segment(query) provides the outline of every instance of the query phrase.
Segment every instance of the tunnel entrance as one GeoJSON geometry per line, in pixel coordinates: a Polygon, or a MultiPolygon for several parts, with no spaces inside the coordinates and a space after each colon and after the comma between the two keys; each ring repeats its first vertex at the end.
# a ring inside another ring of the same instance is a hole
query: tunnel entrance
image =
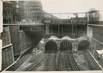
{"type": "Polygon", "coordinates": [[[55,41],[51,40],[50,40],[46,43],[45,47],[45,51],[46,53],[50,53],[57,52],[57,45],[55,41]]]}
{"type": "Polygon", "coordinates": [[[63,40],[60,44],[60,50],[72,50],[72,43],[68,40],[63,40]]]}
{"type": "Polygon", "coordinates": [[[89,49],[90,42],[87,40],[83,40],[79,42],[78,46],[78,50],[84,50],[89,49]]]}

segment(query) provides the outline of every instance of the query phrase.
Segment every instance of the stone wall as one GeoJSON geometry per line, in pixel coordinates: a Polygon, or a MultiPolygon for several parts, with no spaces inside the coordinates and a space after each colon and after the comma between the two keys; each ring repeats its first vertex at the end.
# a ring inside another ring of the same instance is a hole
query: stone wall
{"type": "Polygon", "coordinates": [[[25,53],[25,52],[31,48],[32,48],[32,42],[31,38],[27,35],[26,34],[22,29],[19,33],[20,37],[19,42],[20,40],[20,44],[19,47],[21,51],[21,54],[25,53]]]}
{"type": "Polygon", "coordinates": [[[93,29],[93,37],[98,40],[102,42],[103,42],[103,27],[101,26],[94,27],[96,26],[92,27],[93,29]]]}
{"type": "Polygon", "coordinates": [[[2,70],[6,68],[14,62],[13,51],[13,46],[11,46],[13,45],[9,46],[5,48],[2,49],[2,70]]]}
{"type": "Polygon", "coordinates": [[[14,62],[14,55],[13,50],[13,46],[11,42],[11,37],[10,39],[11,36],[10,35],[9,26],[5,26],[3,29],[3,34],[2,32],[1,38],[3,43],[2,44],[2,70],[6,68],[14,62]]]}
{"type": "Polygon", "coordinates": [[[13,26],[9,26],[11,38],[11,42],[13,45],[13,49],[15,60],[16,60],[19,55],[20,57],[20,51],[19,44],[20,46],[19,35],[19,26],[15,25],[11,25],[13,26]]]}

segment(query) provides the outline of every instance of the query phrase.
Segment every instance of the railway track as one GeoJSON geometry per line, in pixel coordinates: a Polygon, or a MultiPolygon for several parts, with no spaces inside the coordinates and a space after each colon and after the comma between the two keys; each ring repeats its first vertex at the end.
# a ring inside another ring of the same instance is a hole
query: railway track
{"type": "Polygon", "coordinates": [[[45,56],[43,60],[40,61],[38,65],[35,61],[34,65],[28,70],[33,70],[31,69],[36,70],[37,67],[41,65],[41,63],[40,63],[41,61],[43,65],[44,63],[43,69],[42,67],[42,71],[79,71],[79,69],[73,57],[73,53],[72,52],[68,50],[62,51],[59,50],[58,52],[53,52],[55,53],[51,52],[53,53],[48,52],[50,53],[45,53],[44,56],[45,56]]]}
{"type": "Polygon", "coordinates": [[[39,55],[35,57],[36,58],[31,61],[33,64],[29,67],[24,69],[24,71],[34,71],[40,66],[42,61],[45,59],[42,53],[40,54],[39,55]]]}
{"type": "Polygon", "coordinates": [[[45,62],[44,70],[47,71],[56,71],[56,53],[46,53],[45,57],[46,56],[45,61],[44,64],[45,62]]]}
{"type": "Polygon", "coordinates": [[[82,53],[84,54],[84,55],[88,64],[89,69],[92,70],[101,70],[102,68],[98,62],[97,63],[94,57],[93,59],[93,56],[89,53],[91,52],[87,51],[82,53]]]}
{"type": "Polygon", "coordinates": [[[75,71],[79,70],[77,65],[73,57],[73,53],[69,50],[60,50],[56,52],[50,52],[52,53],[48,52],[49,53],[45,52],[47,53],[42,53],[37,56],[35,56],[35,58],[29,61],[32,63],[29,67],[28,67],[22,70],[25,71],[34,71],[38,70],[39,71],[39,69],[38,68],[42,66],[43,63],[45,65],[43,67],[40,71],[75,71]]]}
{"type": "Polygon", "coordinates": [[[16,63],[7,69],[7,71],[15,71],[20,65],[24,63],[24,61],[31,55],[27,54],[25,55],[19,59],[16,63]]]}
{"type": "Polygon", "coordinates": [[[73,54],[72,52],[68,50],[62,51],[59,50],[58,52],[54,53],[46,53],[45,57],[46,55],[45,60],[44,65],[45,63],[44,70],[47,71],[79,71],[79,69],[77,65],[77,64],[74,59],[73,54]]]}
{"type": "Polygon", "coordinates": [[[64,55],[66,54],[60,51],[59,53],[58,64],[58,69],[57,70],[61,71],[65,70],[63,71],[68,70],[70,70],[72,68],[68,67],[69,63],[67,58],[68,57],[64,55]]]}
{"type": "MultiPolygon", "coordinates": [[[[38,67],[40,67],[43,63],[44,65],[41,71],[80,71],[80,70],[75,60],[73,55],[72,50],[67,49],[65,50],[59,50],[55,52],[55,50],[51,52],[47,52],[45,54],[45,52],[38,55],[39,56],[35,56],[35,57],[32,61],[31,59],[31,63],[34,63],[29,67],[24,69],[23,71],[34,71],[38,70],[39,71],[38,67]]],[[[99,67],[94,66],[93,64],[95,64],[95,62],[91,60],[89,59],[91,58],[88,58],[89,53],[88,55],[87,52],[83,52],[83,53],[87,60],[88,64],[91,70],[95,70],[95,69],[99,70],[99,67]]],[[[22,63],[20,61],[19,64],[17,62],[16,66],[18,66],[22,63]]],[[[25,56],[26,58],[29,56],[25,56]]]]}
{"type": "Polygon", "coordinates": [[[73,57],[73,53],[70,51],[66,50],[64,51],[60,51],[59,55],[60,53],[60,55],[58,59],[58,65],[59,63],[58,68],[58,70],[61,71],[79,71],[79,67],[78,67],[76,62],[75,61],[73,57]]]}
{"type": "Polygon", "coordinates": [[[34,71],[38,70],[39,71],[38,67],[39,69],[40,65],[41,67],[43,63],[44,65],[41,71],[78,71],[79,69],[73,57],[73,55],[72,51],[68,50],[63,50],[65,51],[61,50],[63,51],[60,50],[56,52],[51,52],[50,54],[50,52],[42,54],[40,54],[36,57],[34,57],[36,58],[32,60],[31,63],[34,63],[29,67],[26,68],[22,71],[34,71]]]}
{"type": "Polygon", "coordinates": [[[73,71],[78,70],[79,71],[80,70],[74,58],[72,51],[68,52],[70,53],[68,56],[68,58],[70,62],[71,68],[73,71]]]}

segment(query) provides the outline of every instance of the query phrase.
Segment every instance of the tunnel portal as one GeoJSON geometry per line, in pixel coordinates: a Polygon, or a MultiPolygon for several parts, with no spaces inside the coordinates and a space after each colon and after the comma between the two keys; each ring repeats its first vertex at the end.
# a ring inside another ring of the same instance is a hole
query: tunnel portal
{"type": "Polygon", "coordinates": [[[45,48],[45,52],[50,52],[48,53],[52,52],[56,52],[57,50],[57,45],[55,41],[51,40],[50,40],[46,43],[45,48]]]}
{"type": "Polygon", "coordinates": [[[84,50],[89,49],[90,42],[87,40],[83,40],[79,42],[78,46],[78,50],[84,50]]]}

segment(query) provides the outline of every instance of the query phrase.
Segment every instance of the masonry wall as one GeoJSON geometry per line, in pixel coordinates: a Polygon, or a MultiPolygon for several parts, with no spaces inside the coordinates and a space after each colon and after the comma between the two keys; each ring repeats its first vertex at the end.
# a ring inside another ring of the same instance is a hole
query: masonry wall
{"type": "Polygon", "coordinates": [[[95,26],[91,28],[93,28],[93,37],[102,42],[103,42],[103,27],[99,26],[101,27],[97,26],[99,27],[96,27],[95,26]]]}
{"type": "Polygon", "coordinates": [[[14,53],[15,60],[22,54],[24,53],[32,47],[32,42],[31,37],[28,36],[25,32],[26,31],[20,30],[20,26],[15,25],[13,26],[8,26],[10,27],[11,41],[13,45],[13,47],[14,51],[13,49],[14,53]]]}
{"type": "Polygon", "coordinates": [[[19,35],[19,26],[15,25],[10,25],[12,26],[9,26],[11,38],[11,42],[13,45],[13,49],[15,60],[20,56],[20,51],[19,44],[20,46],[19,35]]]}
{"type": "Polygon", "coordinates": [[[3,32],[1,38],[3,42],[2,45],[3,43],[2,48],[2,70],[6,68],[14,62],[14,55],[13,50],[13,46],[11,42],[11,37],[10,39],[11,36],[10,35],[9,26],[5,26],[3,29],[3,32]]]}
{"type": "Polygon", "coordinates": [[[30,37],[22,30],[20,30],[19,33],[20,37],[19,42],[20,40],[20,44],[19,47],[21,51],[21,54],[25,53],[26,51],[32,48],[32,41],[30,37]]]}

